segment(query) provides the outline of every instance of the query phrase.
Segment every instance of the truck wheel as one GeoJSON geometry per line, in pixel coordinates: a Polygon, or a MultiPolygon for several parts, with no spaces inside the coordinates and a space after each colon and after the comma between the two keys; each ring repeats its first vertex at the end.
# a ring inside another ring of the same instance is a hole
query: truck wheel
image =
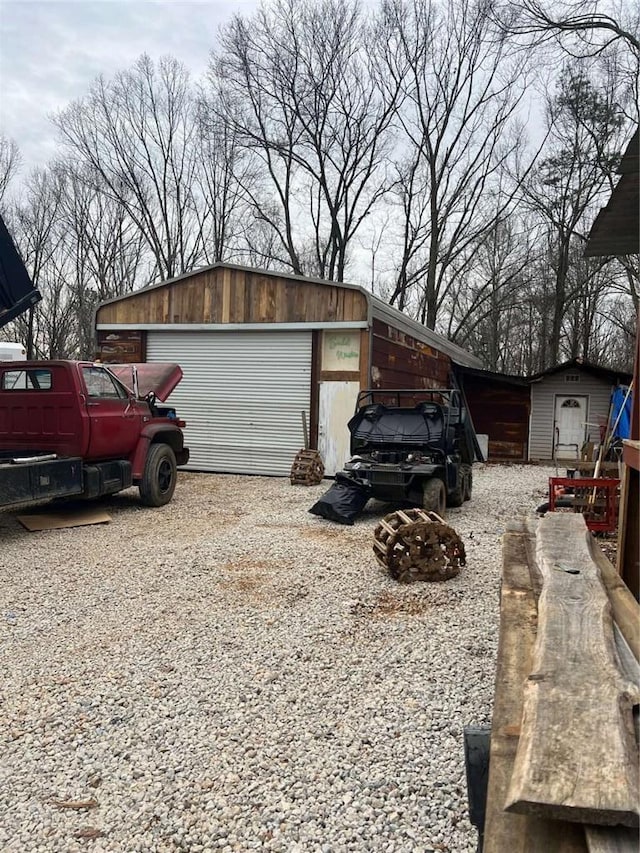
{"type": "Polygon", "coordinates": [[[438,478],[432,478],[427,480],[423,484],[423,509],[427,511],[434,512],[441,516],[445,514],[446,500],[446,490],[444,482],[438,478]]]}
{"type": "Polygon", "coordinates": [[[463,482],[463,500],[466,501],[471,500],[472,494],[472,484],[473,480],[472,469],[472,465],[465,464],[461,466],[464,475],[463,482]]]}
{"type": "Polygon", "coordinates": [[[150,445],[146,461],[142,479],[139,485],[140,496],[142,503],[148,506],[158,507],[167,504],[171,499],[175,490],[177,475],[177,471],[175,455],[171,447],[162,443],[150,445]]]}

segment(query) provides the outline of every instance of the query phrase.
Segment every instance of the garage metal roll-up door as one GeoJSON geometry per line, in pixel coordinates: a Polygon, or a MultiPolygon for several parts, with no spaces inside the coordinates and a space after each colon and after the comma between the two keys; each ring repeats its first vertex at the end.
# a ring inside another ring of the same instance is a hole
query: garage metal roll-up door
{"type": "Polygon", "coordinates": [[[311,362],[311,332],[263,331],[234,331],[149,331],[147,339],[147,361],[177,362],[182,368],[185,377],[171,395],[170,401],[187,424],[185,434],[190,453],[189,468],[193,470],[268,475],[288,475],[295,455],[303,445],[302,410],[309,416],[311,362]]]}

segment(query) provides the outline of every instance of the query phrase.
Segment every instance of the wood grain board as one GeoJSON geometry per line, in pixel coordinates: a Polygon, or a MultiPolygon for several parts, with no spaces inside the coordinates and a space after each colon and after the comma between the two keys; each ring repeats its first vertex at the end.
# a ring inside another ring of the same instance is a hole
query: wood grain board
{"type": "Polygon", "coordinates": [[[549,513],[538,525],[536,563],[544,581],[538,604],[537,636],[530,671],[524,686],[522,727],[505,807],[513,812],[584,823],[638,825],[638,773],[631,707],[639,698],[637,689],[622,674],[617,664],[610,604],[587,543],[588,533],[582,515],[549,513]]]}
{"type": "Polygon", "coordinates": [[[492,727],[491,746],[484,847],[482,853],[533,853],[538,850],[547,853],[586,853],[587,849],[582,828],[575,824],[569,824],[504,811],[505,793],[509,785],[518,744],[522,718],[523,684],[531,668],[536,635],[537,615],[536,601],[530,578],[527,543],[530,533],[523,525],[513,524],[503,537],[503,574],[500,610],[501,614],[498,658],[492,727]]]}

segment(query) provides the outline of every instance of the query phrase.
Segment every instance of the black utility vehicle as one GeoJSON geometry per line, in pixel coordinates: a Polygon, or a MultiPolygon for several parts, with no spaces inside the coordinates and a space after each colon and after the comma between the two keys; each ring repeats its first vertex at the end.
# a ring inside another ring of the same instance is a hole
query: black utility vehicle
{"type": "Polygon", "coordinates": [[[483,459],[461,391],[454,389],[412,390],[366,390],[358,395],[355,414],[348,424],[351,435],[351,457],[344,470],[369,484],[371,497],[390,503],[406,503],[442,514],[446,506],[456,507],[472,497],[472,466],[474,458],[483,459]]]}

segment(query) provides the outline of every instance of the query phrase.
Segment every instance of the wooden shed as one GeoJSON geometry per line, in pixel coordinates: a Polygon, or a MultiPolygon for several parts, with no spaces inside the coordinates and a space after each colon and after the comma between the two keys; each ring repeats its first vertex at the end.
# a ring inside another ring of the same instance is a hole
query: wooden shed
{"type": "Polygon", "coordinates": [[[96,317],[98,356],[103,362],[170,361],[180,363],[185,377],[170,398],[186,422],[192,469],[219,472],[288,475],[294,455],[303,445],[302,412],[309,423],[310,445],[321,452],[327,475],[341,469],[349,454],[349,436],[346,424],[353,413],[358,391],[365,388],[410,388],[447,387],[452,379],[452,364],[481,367],[479,359],[371,295],[361,287],[225,264],[216,264],[101,304],[96,317]]]}
{"type": "Polygon", "coordinates": [[[503,374],[467,367],[457,367],[456,372],[460,386],[464,391],[476,432],[482,445],[482,436],[486,436],[488,461],[505,462],[517,462],[526,461],[528,457],[528,436],[530,409],[530,388],[528,378],[503,374]]]}
{"type": "Polygon", "coordinates": [[[531,377],[531,408],[529,450],[529,459],[534,461],[558,459],[563,460],[577,460],[584,442],[590,441],[597,445],[600,440],[600,427],[607,423],[612,389],[619,384],[629,385],[631,374],[586,363],[579,359],[573,359],[531,377]]]}

